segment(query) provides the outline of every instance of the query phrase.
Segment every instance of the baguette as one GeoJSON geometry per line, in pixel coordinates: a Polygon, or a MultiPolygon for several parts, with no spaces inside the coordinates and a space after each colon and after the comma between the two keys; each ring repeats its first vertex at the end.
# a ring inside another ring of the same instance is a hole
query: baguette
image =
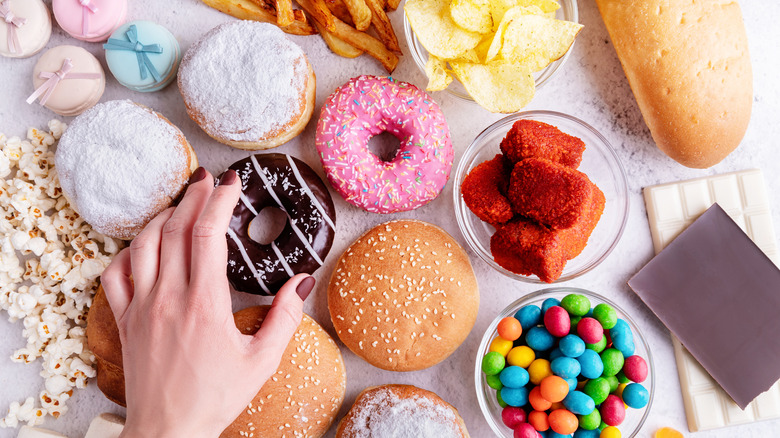
{"type": "Polygon", "coordinates": [[[751,114],[753,95],[753,82],[746,33],[738,3],[732,0],[596,0],[597,4],[643,117],[658,147],[670,157],[687,167],[708,168],[721,161],[738,146],[744,136],[751,114]]]}

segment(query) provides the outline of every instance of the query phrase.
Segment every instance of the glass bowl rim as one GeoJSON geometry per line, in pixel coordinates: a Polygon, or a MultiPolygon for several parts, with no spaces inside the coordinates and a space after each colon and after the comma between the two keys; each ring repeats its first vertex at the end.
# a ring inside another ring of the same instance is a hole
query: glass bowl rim
{"type": "MultiPolygon", "coordinates": [[[[423,56],[417,48],[417,44],[422,45],[417,38],[412,29],[406,13],[404,10],[403,21],[404,35],[411,55],[419,71],[427,78],[425,71],[425,66],[427,62],[427,58],[423,60],[423,56]]],[[[540,71],[542,78],[541,82],[535,79],[535,88],[537,92],[559,72],[570,56],[576,43],[576,38],[575,40],[564,55],[560,59],[556,60],[540,71]],[[552,66],[552,70],[547,70],[552,66]]],[[[463,101],[478,105],[466,90],[465,94],[447,87],[444,91],[457,98],[463,101]]],[[[568,21],[579,23],[578,0],[557,0],[568,3],[571,9],[571,17],[568,21]]]]}
{"type": "MultiPolygon", "coordinates": [[[[540,289],[522,296],[503,308],[491,322],[483,335],[476,353],[474,378],[475,390],[480,408],[484,418],[490,427],[499,437],[503,437],[502,431],[509,430],[503,424],[499,424],[494,420],[487,404],[482,377],[481,363],[483,354],[497,329],[498,324],[504,314],[510,309],[517,310],[526,303],[533,301],[544,296],[559,293],[575,293],[584,295],[589,299],[595,299],[610,305],[637,331],[635,338],[639,338],[646,351],[646,361],[648,366],[649,389],[649,396],[647,405],[643,408],[644,411],[636,427],[626,438],[633,438],[638,434],[648,417],[654,399],[656,378],[653,357],[648,341],[636,321],[619,305],[612,300],[598,293],[582,288],[567,286],[559,286],[540,289]]],[[[643,383],[648,382],[647,378],[643,383]]]]}
{"type": "Polygon", "coordinates": [[[628,184],[625,169],[616,152],[607,139],[597,130],[585,122],[573,116],[561,112],[545,110],[531,110],[508,115],[489,125],[478,134],[461,155],[456,170],[453,191],[453,199],[457,222],[461,233],[472,250],[485,262],[499,272],[508,277],[518,281],[534,284],[554,284],[572,280],[591,271],[601,264],[612,252],[620,241],[625,230],[630,212],[630,202],[628,194],[628,184]],[[618,196],[622,199],[616,199],[622,206],[623,215],[618,231],[610,245],[600,256],[578,271],[563,275],[552,283],[545,283],[537,278],[530,276],[525,276],[509,271],[496,263],[491,254],[482,251],[468,227],[463,209],[461,196],[460,185],[466,175],[466,162],[470,161],[475,152],[485,146],[481,140],[507,125],[523,119],[533,119],[538,116],[565,119],[578,125],[592,134],[602,143],[599,149],[614,161],[615,167],[609,166],[618,186],[618,196]]]}

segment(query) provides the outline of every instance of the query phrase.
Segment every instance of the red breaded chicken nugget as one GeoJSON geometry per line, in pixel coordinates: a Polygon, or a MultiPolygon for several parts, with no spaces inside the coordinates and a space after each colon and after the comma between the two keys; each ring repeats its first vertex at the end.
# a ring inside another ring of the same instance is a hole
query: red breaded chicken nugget
{"type": "Polygon", "coordinates": [[[515,123],[500,144],[500,148],[504,154],[512,163],[516,163],[524,159],[533,157],[546,159],[574,169],[579,166],[585,146],[584,142],[578,138],[564,133],[552,125],[532,120],[520,120],[515,123]]]}
{"type": "Polygon", "coordinates": [[[584,173],[547,160],[535,158],[530,158],[518,162],[512,170],[509,187],[507,194],[512,207],[515,212],[538,222],[552,229],[565,229],[573,227],[582,216],[586,215],[595,192],[599,190],[588,178],[584,173]]]}
{"type": "Polygon", "coordinates": [[[509,174],[506,169],[506,159],[498,153],[492,160],[486,161],[471,170],[462,183],[461,190],[464,201],[471,211],[482,220],[494,225],[504,223],[510,220],[514,215],[509,201],[505,195],[509,182],[509,174]]]}
{"type": "Polygon", "coordinates": [[[566,235],[565,240],[567,244],[567,258],[572,259],[578,256],[584,249],[588,241],[590,236],[597,225],[603,212],[605,205],[605,197],[602,191],[594,185],[595,189],[587,210],[577,223],[571,228],[563,231],[566,235]]]}
{"type": "Polygon", "coordinates": [[[492,237],[490,247],[494,260],[501,266],[510,271],[523,275],[536,275],[544,282],[551,283],[560,277],[567,260],[567,246],[561,231],[552,231],[530,220],[519,217],[504,225],[500,226],[492,237]]]}

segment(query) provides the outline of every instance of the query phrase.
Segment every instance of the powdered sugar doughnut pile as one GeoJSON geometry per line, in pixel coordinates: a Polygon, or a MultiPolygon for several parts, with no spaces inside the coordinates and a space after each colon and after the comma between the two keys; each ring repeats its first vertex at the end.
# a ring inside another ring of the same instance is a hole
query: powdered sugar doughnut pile
{"type": "Polygon", "coordinates": [[[329,181],[347,202],[371,212],[390,213],[415,209],[435,199],[443,189],[449,177],[454,155],[446,120],[439,107],[426,93],[409,83],[396,81],[390,77],[360,76],[339,87],[327,100],[321,111],[316,133],[316,145],[329,181]],[[368,144],[370,138],[384,131],[388,132],[399,138],[400,146],[393,161],[385,162],[369,151],[368,144]]]}
{"type": "Polygon", "coordinates": [[[190,175],[190,151],[183,134],[160,115],[127,99],[99,104],[75,119],[60,140],[56,153],[55,160],[63,192],[81,216],[99,232],[120,239],[132,239],[147,222],[171,204],[186,184],[190,175]]]}
{"type": "Polygon", "coordinates": [[[199,124],[206,133],[220,142],[255,142],[276,136],[285,131],[304,114],[306,103],[305,92],[309,75],[308,62],[301,48],[287,38],[279,28],[271,24],[248,21],[235,21],[218,26],[207,33],[186,52],[179,71],[179,86],[190,117],[199,124]]]}

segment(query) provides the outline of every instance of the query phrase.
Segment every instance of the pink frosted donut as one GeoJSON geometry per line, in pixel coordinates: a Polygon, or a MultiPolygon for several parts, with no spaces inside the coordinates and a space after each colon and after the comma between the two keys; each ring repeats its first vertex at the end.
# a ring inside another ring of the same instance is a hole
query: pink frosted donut
{"type": "Polygon", "coordinates": [[[436,103],[425,93],[412,84],[397,81],[390,77],[361,76],[352,79],[331,94],[322,109],[316,132],[316,145],[329,181],[347,202],[371,212],[388,213],[416,209],[437,197],[447,182],[453,162],[453,151],[448,127],[443,114],[436,103]],[[368,143],[370,138],[385,131],[391,133],[401,141],[398,151],[393,161],[385,162],[369,151],[368,143]]]}

